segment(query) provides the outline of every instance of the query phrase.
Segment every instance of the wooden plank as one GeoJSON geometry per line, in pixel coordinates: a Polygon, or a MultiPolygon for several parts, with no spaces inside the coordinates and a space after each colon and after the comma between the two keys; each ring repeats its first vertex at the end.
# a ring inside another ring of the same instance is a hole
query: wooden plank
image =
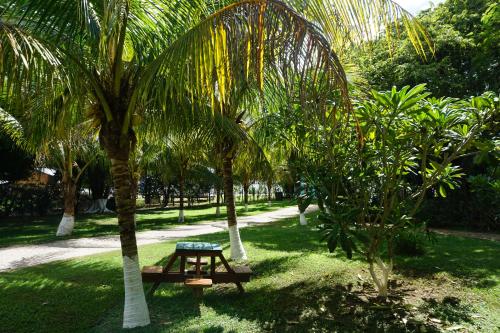
{"type": "Polygon", "coordinates": [[[146,274],[161,274],[163,271],[163,267],[161,266],[143,266],[141,273],[146,274]]]}
{"type": "Polygon", "coordinates": [[[204,288],[211,287],[212,285],[212,281],[211,279],[201,278],[190,278],[185,280],[184,284],[189,287],[196,288],[204,288]]]}

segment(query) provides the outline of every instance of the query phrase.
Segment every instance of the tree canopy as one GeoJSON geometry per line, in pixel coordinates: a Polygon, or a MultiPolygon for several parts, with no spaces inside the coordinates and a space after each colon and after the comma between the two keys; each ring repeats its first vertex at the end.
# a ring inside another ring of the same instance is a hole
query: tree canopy
{"type": "Polygon", "coordinates": [[[436,96],[464,97],[480,94],[487,90],[496,91],[500,90],[500,36],[498,32],[500,28],[500,6],[496,0],[448,0],[443,3],[418,15],[419,20],[428,31],[434,44],[435,52],[424,59],[415,54],[412,45],[404,32],[393,41],[395,45],[393,54],[385,47],[385,40],[381,39],[368,43],[369,51],[364,50],[357,51],[352,59],[362,70],[363,75],[374,89],[390,89],[393,85],[400,87],[407,85],[413,86],[420,83],[426,83],[429,90],[436,96]]]}

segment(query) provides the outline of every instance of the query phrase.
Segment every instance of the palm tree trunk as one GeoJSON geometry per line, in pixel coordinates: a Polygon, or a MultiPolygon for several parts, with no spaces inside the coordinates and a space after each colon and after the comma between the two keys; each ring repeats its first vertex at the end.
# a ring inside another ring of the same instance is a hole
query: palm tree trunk
{"type": "Polygon", "coordinates": [[[124,285],[125,298],[123,320],[123,328],[131,328],[149,325],[150,321],[149,313],[145,297],[139,265],[138,252],[135,231],[136,226],[134,221],[136,207],[134,178],[129,165],[130,155],[134,138],[132,133],[125,139],[121,133],[121,125],[119,121],[106,122],[102,127],[100,133],[100,141],[110,160],[111,164],[111,172],[114,188],[114,194],[119,227],[123,263],[124,285]]]}
{"type": "Polygon", "coordinates": [[[164,207],[168,207],[168,204],[170,196],[170,189],[171,185],[169,183],[166,188],[163,186],[162,185],[163,197],[163,205],[164,207]]]}
{"type": "Polygon", "coordinates": [[[271,198],[272,184],[269,180],[267,183],[267,189],[268,201],[268,205],[271,206],[271,198]]]}
{"type": "Polygon", "coordinates": [[[216,215],[217,217],[220,216],[220,207],[221,195],[221,191],[219,187],[220,186],[217,186],[216,191],[216,215]]]}
{"type": "Polygon", "coordinates": [[[64,207],[64,212],[57,231],[56,236],[64,236],[71,235],[74,228],[75,205],[76,203],[76,184],[69,174],[65,171],[62,180],[64,207]]]}
{"type": "Polygon", "coordinates": [[[244,201],[245,211],[248,211],[248,197],[249,185],[246,183],[245,182],[243,186],[244,194],[244,201]]]}
{"type": "Polygon", "coordinates": [[[178,222],[183,223],[184,221],[184,177],[182,174],[179,178],[179,197],[180,201],[179,206],[179,213],[178,222]]]}
{"type": "Polygon", "coordinates": [[[234,260],[246,260],[247,256],[242,244],[239,231],[237,224],[237,220],[236,215],[234,198],[233,177],[232,167],[233,163],[233,158],[230,156],[225,156],[223,163],[223,170],[224,190],[226,202],[227,212],[228,227],[229,231],[230,241],[231,258],[234,260]]]}
{"type": "Polygon", "coordinates": [[[115,189],[116,211],[117,209],[121,245],[123,260],[124,282],[125,288],[125,299],[123,325],[124,328],[131,328],[150,324],[149,313],[145,299],[141,275],[139,267],[138,252],[136,240],[134,216],[135,214],[135,187],[132,180],[134,179],[131,174],[128,163],[128,159],[119,159],[111,158],[111,172],[115,189]]]}

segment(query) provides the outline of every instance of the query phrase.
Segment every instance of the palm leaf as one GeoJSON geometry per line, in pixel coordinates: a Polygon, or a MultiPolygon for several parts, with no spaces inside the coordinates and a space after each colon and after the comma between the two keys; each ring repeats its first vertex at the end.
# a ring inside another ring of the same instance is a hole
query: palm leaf
{"type": "Polygon", "coordinates": [[[291,0],[292,3],[301,5],[305,3],[304,10],[305,15],[319,26],[334,50],[342,59],[353,45],[369,45],[368,41],[374,40],[385,36],[390,51],[393,47],[392,39],[394,34],[405,32],[419,55],[425,59],[429,51],[434,52],[434,46],[425,28],[407,11],[393,1],[389,0],[311,0],[304,2],[291,0]]]}
{"type": "Polygon", "coordinates": [[[223,112],[225,107],[232,104],[231,100],[236,92],[243,89],[263,90],[263,84],[272,81],[285,88],[291,89],[300,102],[304,105],[315,96],[316,106],[322,106],[335,92],[340,96],[338,104],[348,108],[349,104],[345,74],[336,55],[332,52],[328,43],[315,27],[285,4],[279,1],[248,0],[232,4],[213,14],[179,38],[149,67],[147,73],[143,79],[144,89],[152,91],[147,97],[156,101],[161,109],[167,109],[166,96],[175,97],[179,91],[186,91],[192,102],[211,106],[212,110],[223,112]],[[315,77],[317,80],[308,80],[304,77],[315,77]],[[321,81],[322,85],[314,84],[321,81]]]}

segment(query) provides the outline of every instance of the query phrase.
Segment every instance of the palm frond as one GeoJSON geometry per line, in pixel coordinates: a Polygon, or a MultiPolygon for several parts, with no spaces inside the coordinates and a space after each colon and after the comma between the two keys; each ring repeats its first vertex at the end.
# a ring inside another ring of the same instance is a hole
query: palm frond
{"type": "Polygon", "coordinates": [[[47,89],[55,84],[53,83],[62,77],[62,73],[58,70],[60,65],[60,54],[48,48],[42,41],[20,28],[14,25],[5,22],[0,19],[0,92],[4,93],[9,95],[11,99],[16,98],[18,102],[22,102],[22,99],[26,97],[26,91],[32,89],[47,89]]]}
{"type": "Polygon", "coordinates": [[[392,39],[394,35],[405,32],[419,55],[425,59],[429,52],[434,52],[434,46],[426,30],[418,20],[398,4],[390,0],[316,0],[300,1],[290,0],[295,4],[302,7],[306,16],[318,25],[327,38],[334,51],[342,57],[347,53],[352,45],[370,45],[366,42],[380,38],[386,38],[391,51],[393,47],[392,39]]]}
{"type": "Polygon", "coordinates": [[[264,84],[274,84],[290,90],[299,101],[310,110],[323,108],[336,94],[337,107],[349,108],[346,76],[338,59],[332,51],[327,41],[314,26],[281,1],[248,0],[232,4],[213,14],[175,41],[149,68],[143,80],[144,85],[143,89],[153,91],[145,97],[157,101],[161,109],[167,109],[166,101],[177,96],[178,91],[186,91],[192,104],[210,105],[211,109],[224,112],[224,108],[231,104],[231,99],[238,90],[244,89],[263,90],[264,84]]]}
{"type": "Polygon", "coordinates": [[[0,106],[0,131],[8,135],[17,146],[25,147],[26,145],[23,128],[19,120],[14,117],[2,108],[0,106]]]}

